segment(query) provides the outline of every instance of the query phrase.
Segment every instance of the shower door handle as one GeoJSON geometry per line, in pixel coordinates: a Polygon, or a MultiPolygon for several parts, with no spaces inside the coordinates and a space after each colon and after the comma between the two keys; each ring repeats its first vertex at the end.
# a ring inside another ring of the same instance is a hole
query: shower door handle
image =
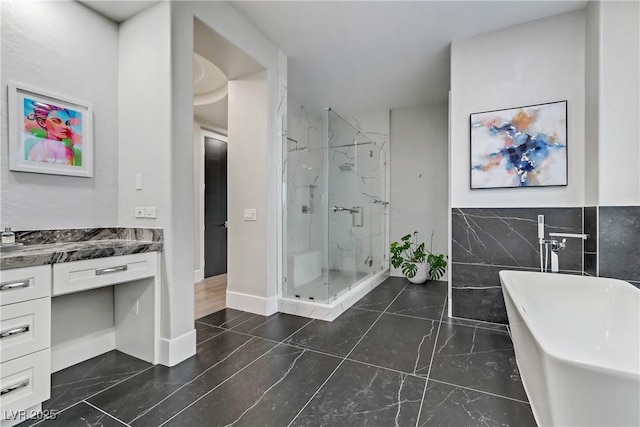
{"type": "Polygon", "coordinates": [[[352,214],[357,213],[360,211],[356,208],[353,208],[353,209],[342,207],[335,206],[331,209],[335,212],[342,212],[342,211],[351,213],[352,214]]]}

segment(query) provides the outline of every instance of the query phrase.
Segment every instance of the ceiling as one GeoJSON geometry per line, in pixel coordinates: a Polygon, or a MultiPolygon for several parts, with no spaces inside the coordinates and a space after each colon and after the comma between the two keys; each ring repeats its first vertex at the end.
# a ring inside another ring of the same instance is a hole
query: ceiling
{"type": "MultiPolygon", "coordinates": [[[[234,1],[232,5],[266,36],[288,55],[288,90],[290,96],[313,112],[326,106],[346,114],[439,103],[447,100],[449,88],[449,41],[470,37],[497,29],[586,7],[587,1],[478,1],[348,1],[338,2],[316,1],[312,2],[234,1]]],[[[487,46],[487,53],[499,52],[500,46],[487,46]]]]}
{"type": "Polygon", "coordinates": [[[143,10],[159,2],[158,0],[150,0],[146,1],[140,0],[133,1],[125,0],[78,0],[78,1],[102,15],[107,17],[114,21],[119,23],[133,16],[143,10]]]}
{"type": "MultiPolygon", "coordinates": [[[[461,39],[541,18],[584,8],[588,1],[474,1],[232,1],[233,6],[268,38],[288,55],[288,84],[289,96],[306,107],[307,111],[318,112],[326,106],[345,114],[426,105],[446,101],[449,89],[449,43],[453,40],[461,39]]],[[[82,2],[102,14],[119,22],[158,2],[154,1],[103,1],[83,0],[82,2]]],[[[214,61],[230,79],[236,70],[229,70],[214,61]]],[[[486,53],[499,52],[500,46],[489,46],[486,53]]]]}

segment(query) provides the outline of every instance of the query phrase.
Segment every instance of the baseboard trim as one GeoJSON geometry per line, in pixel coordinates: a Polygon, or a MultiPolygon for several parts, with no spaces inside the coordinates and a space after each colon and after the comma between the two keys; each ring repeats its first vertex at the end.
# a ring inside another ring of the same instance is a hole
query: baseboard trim
{"type": "Polygon", "coordinates": [[[270,316],[278,311],[278,299],[277,295],[269,298],[266,298],[253,295],[227,291],[226,294],[226,303],[228,308],[244,311],[265,316],[270,316]]]}
{"type": "Polygon", "coordinates": [[[196,332],[194,328],[193,330],[173,339],[160,338],[160,350],[159,363],[165,366],[170,367],[174,366],[192,356],[196,354],[196,332]]]}
{"type": "Polygon", "coordinates": [[[116,332],[115,327],[113,327],[69,341],[57,344],[51,348],[51,372],[53,373],[102,354],[116,349],[116,332]]]}
{"type": "Polygon", "coordinates": [[[204,280],[204,270],[200,269],[194,271],[194,283],[196,283],[200,282],[204,280]]]}

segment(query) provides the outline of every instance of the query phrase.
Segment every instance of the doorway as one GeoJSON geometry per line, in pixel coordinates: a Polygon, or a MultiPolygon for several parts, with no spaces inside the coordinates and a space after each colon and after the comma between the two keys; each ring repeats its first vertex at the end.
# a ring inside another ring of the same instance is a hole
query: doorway
{"type": "Polygon", "coordinates": [[[226,308],[227,268],[227,150],[228,140],[226,136],[200,128],[200,150],[201,155],[200,168],[201,172],[199,182],[200,189],[199,196],[201,210],[200,223],[201,260],[200,264],[203,272],[201,278],[195,285],[195,315],[196,319],[226,308]]]}
{"type": "MultiPolygon", "coordinates": [[[[200,20],[194,17],[193,54],[193,100],[194,132],[198,137],[195,143],[194,169],[196,210],[194,216],[197,241],[193,243],[198,256],[194,258],[194,273],[196,285],[195,307],[198,320],[200,305],[204,302],[199,292],[200,285],[217,278],[224,277],[224,292],[218,292],[223,298],[218,310],[225,308],[229,297],[241,298],[247,283],[261,282],[262,277],[255,281],[253,268],[246,268],[246,256],[261,257],[263,248],[253,244],[255,239],[248,237],[246,231],[254,227],[254,223],[246,224],[236,216],[226,217],[226,211],[241,213],[247,200],[259,209],[265,206],[253,204],[254,199],[263,203],[264,190],[254,183],[254,176],[264,174],[268,157],[265,151],[267,134],[268,107],[267,77],[264,66],[200,20]],[[237,165],[247,165],[250,170],[239,167],[226,167],[227,161],[237,165]],[[234,128],[233,141],[229,144],[228,135],[230,126],[234,128]],[[229,220],[228,236],[224,223],[229,220]],[[227,186],[231,189],[226,195],[227,186]],[[205,135],[208,131],[214,135],[205,135]],[[231,97],[231,87],[234,91],[231,97]]],[[[204,292],[205,301],[212,292],[204,292]]],[[[266,215],[257,220],[265,221],[266,215]]]]}
{"type": "Polygon", "coordinates": [[[204,258],[205,278],[221,275],[227,273],[227,142],[205,135],[204,141],[204,258]]]}

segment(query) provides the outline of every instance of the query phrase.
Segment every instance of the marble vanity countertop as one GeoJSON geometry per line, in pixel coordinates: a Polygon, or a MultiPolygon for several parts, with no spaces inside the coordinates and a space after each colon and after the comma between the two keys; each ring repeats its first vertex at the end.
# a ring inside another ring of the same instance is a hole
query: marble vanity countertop
{"type": "Polygon", "coordinates": [[[111,240],[96,240],[80,242],[67,242],[26,245],[16,250],[0,253],[0,270],[16,268],[74,261],[106,257],[158,251],[163,249],[163,242],[109,239],[111,240]]]}
{"type": "MultiPolygon", "coordinates": [[[[158,251],[163,251],[162,231],[153,230],[156,235],[142,235],[149,240],[136,239],[137,236],[130,234],[122,234],[124,229],[86,229],[74,234],[74,238],[60,238],[60,231],[56,230],[55,241],[45,234],[51,232],[16,232],[17,240],[25,245],[12,250],[0,252],[0,270],[83,260],[158,251]],[[110,230],[107,234],[94,232],[96,230],[110,230]],[[35,239],[36,234],[41,237],[35,239]],[[114,230],[118,232],[110,232],[114,230]]],[[[68,230],[64,230],[68,236],[68,230]]]]}

